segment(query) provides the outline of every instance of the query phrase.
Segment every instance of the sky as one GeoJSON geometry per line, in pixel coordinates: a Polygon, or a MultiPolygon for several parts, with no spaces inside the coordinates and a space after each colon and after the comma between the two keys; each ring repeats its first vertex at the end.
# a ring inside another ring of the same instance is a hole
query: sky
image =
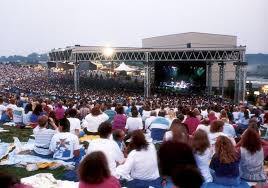
{"type": "Polygon", "coordinates": [[[21,55],[26,55],[33,52],[44,53],[48,52],[54,48],[61,48],[77,44],[84,45],[134,46],[141,47],[141,39],[155,36],[187,32],[201,32],[221,34],[228,34],[238,36],[238,45],[247,45],[247,53],[268,53],[268,0],[0,0],[0,56],[4,55],[6,56],[18,54],[21,55]]]}

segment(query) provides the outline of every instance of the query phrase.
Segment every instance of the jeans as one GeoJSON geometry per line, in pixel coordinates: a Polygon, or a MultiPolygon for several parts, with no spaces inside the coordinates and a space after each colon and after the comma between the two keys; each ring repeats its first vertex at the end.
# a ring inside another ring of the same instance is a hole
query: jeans
{"type": "Polygon", "coordinates": [[[121,185],[122,187],[135,188],[148,188],[150,186],[156,188],[162,188],[161,182],[161,178],[158,178],[154,180],[142,180],[134,179],[130,181],[124,180],[120,180],[121,185]]]}

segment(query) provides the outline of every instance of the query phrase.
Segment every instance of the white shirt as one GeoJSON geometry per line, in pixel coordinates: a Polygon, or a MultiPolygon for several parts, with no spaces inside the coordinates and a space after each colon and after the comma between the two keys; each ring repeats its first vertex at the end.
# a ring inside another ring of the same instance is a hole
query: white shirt
{"type": "Polygon", "coordinates": [[[130,152],[124,164],[119,166],[116,168],[116,172],[118,175],[130,180],[132,179],[147,180],[154,180],[158,178],[159,174],[157,158],[155,146],[151,143],[150,143],[147,150],[142,149],[141,151],[134,150],[130,152]]]}
{"type": "Polygon", "coordinates": [[[107,139],[99,138],[101,139],[98,139],[91,141],[88,147],[87,154],[89,154],[95,151],[102,151],[105,155],[107,159],[109,168],[112,175],[115,176],[116,176],[115,169],[116,171],[116,162],[121,163],[123,163],[125,159],[124,160],[124,156],[118,145],[115,141],[107,139]]]}
{"type": "Polygon", "coordinates": [[[107,121],[109,118],[107,114],[103,113],[97,116],[93,116],[92,114],[90,114],[85,117],[85,121],[83,123],[83,127],[86,127],[89,132],[94,132],[94,133],[98,132],[98,128],[101,123],[107,121]]]}
{"type": "Polygon", "coordinates": [[[236,143],[234,139],[234,138],[227,137],[229,136],[222,132],[217,132],[215,133],[209,133],[208,136],[210,143],[211,146],[215,145],[216,141],[219,136],[225,136],[230,139],[234,146],[235,144],[236,146],[236,143]]]}
{"type": "Polygon", "coordinates": [[[39,154],[44,155],[48,155],[52,152],[49,149],[50,143],[52,138],[57,131],[55,130],[44,128],[40,128],[38,125],[37,127],[33,129],[33,131],[35,138],[35,142],[34,151],[39,154]]]}
{"type": "Polygon", "coordinates": [[[32,111],[30,111],[26,114],[23,114],[23,124],[28,125],[31,121],[30,120],[31,114],[32,116],[32,111]]]}
{"type": "Polygon", "coordinates": [[[6,107],[7,110],[8,108],[12,109],[13,112],[16,107],[17,109],[17,105],[13,104],[8,104],[6,107]]]}
{"type": "Polygon", "coordinates": [[[51,141],[49,149],[54,153],[53,158],[64,160],[68,160],[73,158],[74,156],[73,154],[75,150],[79,150],[80,149],[78,137],[75,135],[69,132],[61,132],[63,133],[58,133],[53,136],[51,141]]]}
{"type": "Polygon", "coordinates": [[[18,107],[14,109],[13,112],[13,121],[16,123],[22,123],[23,122],[23,118],[24,110],[22,107],[18,107]]]}
{"type": "Polygon", "coordinates": [[[207,148],[205,152],[202,154],[197,154],[199,153],[194,154],[195,159],[198,167],[201,173],[204,178],[205,182],[212,182],[213,180],[212,176],[210,172],[209,165],[209,163],[212,157],[212,150],[211,152],[210,148],[207,148]]]}
{"type": "Polygon", "coordinates": [[[164,141],[168,141],[172,140],[173,136],[173,135],[172,131],[167,131],[164,135],[163,141],[164,139],[164,141]]]}
{"type": "Polygon", "coordinates": [[[134,131],[135,130],[141,129],[141,130],[143,129],[143,125],[142,120],[140,117],[128,117],[128,119],[127,119],[125,128],[129,131],[127,132],[130,133],[134,131]]]}
{"type": "Polygon", "coordinates": [[[143,110],[142,115],[142,120],[144,121],[148,118],[150,117],[151,111],[149,111],[143,110]]]}
{"type": "Polygon", "coordinates": [[[0,106],[0,119],[3,112],[4,110],[5,112],[6,108],[2,103],[0,106]]]}
{"type": "Polygon", "coordinates": [[[209,125],[207,126],[203,124],[200,124],[198,125],[196,130],[200,129],[204,131],[208,134],[210,133],[210,126],[209,125]]]}
{"type": "Polygon", "coordinates": [[[77,118],[73,118],[69,117],[71,118],[66,118],[69,120],[70,124],[70,132],[73,134],[75,134],[75,130],[78,129],[80,132],[81,127],[80,120],[77,118]]]}
{"type": "Polygon", "coordinates": [[[207,108],[206,110],[202,111],[204,110],[201,110],[201,115],[204,117],[202,118],[207,118],[208,117],[208,113],[207,108]]]}

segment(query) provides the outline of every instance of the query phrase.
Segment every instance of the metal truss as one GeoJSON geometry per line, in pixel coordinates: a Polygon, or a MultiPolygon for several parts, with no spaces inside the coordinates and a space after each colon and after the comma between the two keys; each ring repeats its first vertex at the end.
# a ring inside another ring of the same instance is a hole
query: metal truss
{"type": "Polygon", "coordinates": [[[101,50],[95,51],[81,51],[74,49],[68,49],[64,50],[52,51],[49,53],[50,61],[55,62],[60,62],[64,61],[71,62],[75,61],[75,57],[77,56],[77,61],[122,61],[126,62],[128,61],[133,62],[137,61],[142,62],[146,61],[146,53],[148,53],[148,61],[152,61],[156,62],[161,61],[161,62],[166,61],[225,61],[223,62],[232,61],[242,61],[241,51],[245,51],[245,47],[235,47],[233,48],[199,48],[169,49],[153,48],[155,49],[137,48],[125,50],[119,49],[115,49],[115,52],[110,57],[106,57],[101,50]]]}

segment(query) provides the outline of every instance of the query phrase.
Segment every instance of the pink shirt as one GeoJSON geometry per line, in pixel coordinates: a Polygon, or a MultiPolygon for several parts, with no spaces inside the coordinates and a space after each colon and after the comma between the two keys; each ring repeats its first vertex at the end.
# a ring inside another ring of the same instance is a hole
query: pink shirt
{"type": "Polygon", "coordinates": [[[195,131],[197,127],[200,123],[201,122],[197,119],[199,118],[192,117],[188,117],[184,123],[187,124],[189,130],[189,134],[192,135],[195,131]]]}
{"type": "Polygon", "coordinates": [[[56,116],[57,120],[60,120],[64,118],[64,112],[65,112],[64,108],[56,108],[55,111],[56,116]]]}
{"type": "Polygon", "coordinates": [[[99,184],[90,184],[80,181],[79,184],[79,188],[121,188],[121,186],[119,182],[114,176],[110,176],[110,177],[104,180],[105,181],[99,184]]]}

